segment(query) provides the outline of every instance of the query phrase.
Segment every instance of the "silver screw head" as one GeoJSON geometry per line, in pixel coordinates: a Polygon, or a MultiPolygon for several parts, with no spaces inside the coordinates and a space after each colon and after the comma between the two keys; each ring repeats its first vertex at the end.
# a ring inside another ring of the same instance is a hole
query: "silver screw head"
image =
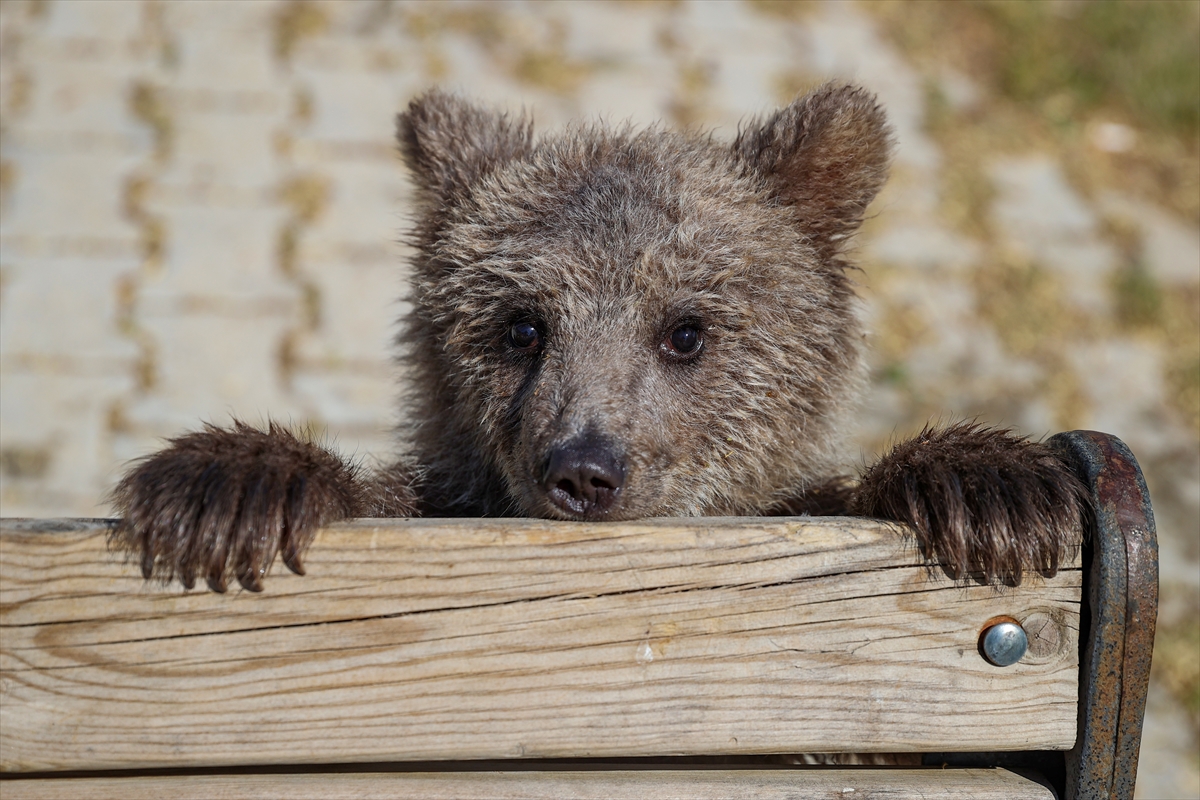
{"type": "Polygon", "coordinates": [[[1010,666],[1018,662],[1026,652],[1028,644],[1027,635],[1021,626],[1015,622],[1003,621],[988,627],[983,633],[981,647],[984,657],[991,663],[1000,667],[1010,666]]]}

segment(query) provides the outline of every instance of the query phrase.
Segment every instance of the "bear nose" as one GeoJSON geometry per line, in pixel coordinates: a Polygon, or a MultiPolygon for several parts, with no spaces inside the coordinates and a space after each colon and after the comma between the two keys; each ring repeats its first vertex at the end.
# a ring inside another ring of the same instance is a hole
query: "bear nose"
{"type": "Polygon", "coordinates": [[[612,506],[624,482],[625,468],[615,448],[605,439],[592,435],[585,435],[554,448],[547,459],[542,482],[548,497],[556,506],[572,516],[591,518],[604,515],[612,506]]]}

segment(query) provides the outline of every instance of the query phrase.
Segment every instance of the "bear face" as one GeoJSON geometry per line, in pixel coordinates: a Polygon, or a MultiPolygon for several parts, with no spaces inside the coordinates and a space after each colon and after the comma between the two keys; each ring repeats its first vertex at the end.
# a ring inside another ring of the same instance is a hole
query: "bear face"
{"type": "Polygon", "coordinates": [[[413,307],[403,338],[419,389],[411,398],[416,461],[426,468],[427,500],[438,512],[511,513],[572,519],[626,519],[653,516],[761,513],[830,473],[861,382],[861,333],[841,248],[884,179],[890,142],[883,114],[863,91],[830,85],[742,133],[732,146],[696,135],[585,124],[535,142],[528,121],[493,114],[437,91],[414,101],[399,123],[401,148],[419,186],[413,307]]]}

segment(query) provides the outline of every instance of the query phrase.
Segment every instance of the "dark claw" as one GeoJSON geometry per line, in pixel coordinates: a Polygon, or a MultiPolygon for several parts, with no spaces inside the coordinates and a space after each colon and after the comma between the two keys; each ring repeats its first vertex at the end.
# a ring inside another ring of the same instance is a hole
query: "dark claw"
{"type": "Polygon", "coordinates": [[[282,556],[284,563],[290,571],[297,575],[302,576],[306,574],[301,555],[289,539],[286,547],[284,548],[282,556]]]}
{"type": "Polygon", "coordinates": [[[263,588],[260,574],[256,572],[241,572],[238,576],[238,583],[245,589],[252,592],[261,592],[263,588]]]}

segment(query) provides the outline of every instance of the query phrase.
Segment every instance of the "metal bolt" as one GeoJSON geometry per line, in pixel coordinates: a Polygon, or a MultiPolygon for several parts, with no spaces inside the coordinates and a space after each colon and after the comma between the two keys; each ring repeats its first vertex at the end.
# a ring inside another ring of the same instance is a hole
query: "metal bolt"
{"type": "Polygon", "coordinates": [[[988,627],[983,633],[981,639],[981,649],[984,656],[990,663],[1002,667],[1010,666],[1018,662],[1026,652],[1028,641],[1026,633],[1022,627],[1014,621],[1002,621],[988,627]]]}

